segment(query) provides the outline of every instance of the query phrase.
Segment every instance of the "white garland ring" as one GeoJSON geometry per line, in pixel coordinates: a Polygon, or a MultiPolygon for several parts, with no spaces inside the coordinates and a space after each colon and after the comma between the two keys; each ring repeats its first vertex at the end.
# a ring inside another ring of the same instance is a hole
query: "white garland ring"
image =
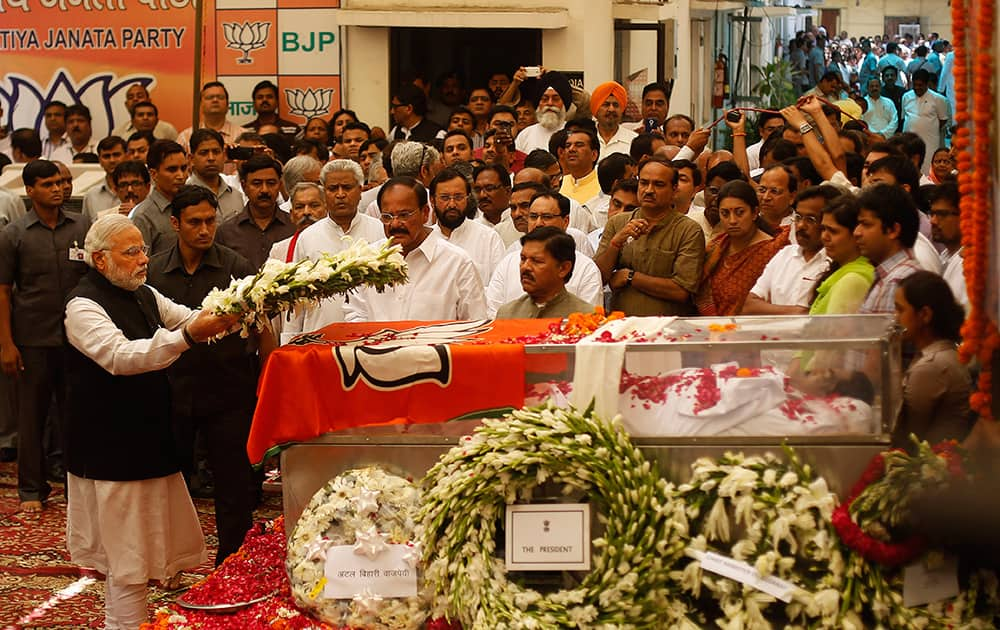
{"type": "Polygon", "coordinates": [[[406,598],[382,598],[375,594],[363,594],[351,600],[322,598],[326,550],[331,546],[352,545],[358,542],[358,532],[369,532],[373,525],[379,534],[385,534],[389,544],[411,544],[416,566],[422,555],[418,541],[416,517],[420,500],[419,490],[411,481],[375,466],[343,472],[316,492],[300,517],[287,544],[286,567],[296,605],[322,620],[340,626],[371,629],[416,630],[422,626],[428,611],[428,599],[419,585],[417,597],[406,598]]]}
{"type": "Polygon", "coordinates": [[[672,489],[631,442],[617,418],[610,422],[597,418],[590,410],[560,409],[551,405],[517,411],[499,420],[487,420],[441,459],[425,477],[424,507],[421,511],[427,564],[425,576],[434,593],[433,617],[458,618],[466,629],[585,627],[668,627],[674,605],[667,592],[668,570],[685,548],[668,520],[672,489]],[[506,505],[528,500],[536,486],[547,481],[563,485],[564,492],[586,492],[606,527],[603,537],[593,540],[592,569],[577,586],[545,595],[509,580],[503,558],[494,558],[497,520],[503,516],[506,505]]]}

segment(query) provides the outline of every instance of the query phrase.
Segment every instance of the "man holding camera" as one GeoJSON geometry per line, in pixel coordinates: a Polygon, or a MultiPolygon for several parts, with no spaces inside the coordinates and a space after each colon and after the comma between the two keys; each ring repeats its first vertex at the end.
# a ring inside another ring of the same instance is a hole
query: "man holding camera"
{"type": "Polygon", "coordinates": [[[514,130],[516,126],[516,113],[513,108],[503,105],[495,105],[491,111],[489,119],[489,128],[484,137],[484,146],[474,151],[472,156],[476,159],[481,159],[490,164],[501,164],[510,172],[514,173],[518,172],[524,167],[525,153],[514,148],[514,130]]]}

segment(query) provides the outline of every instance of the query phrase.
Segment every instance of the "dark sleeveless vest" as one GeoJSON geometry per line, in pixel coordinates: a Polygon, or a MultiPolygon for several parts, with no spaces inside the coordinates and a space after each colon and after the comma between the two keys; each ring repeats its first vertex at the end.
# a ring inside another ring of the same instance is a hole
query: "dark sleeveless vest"
{"type": "MultiPolygon", "coordinates": [[[[180,471],[170,423],[170,390],[165,370],[127,376],[114,376],[67,342],[66,363],[67,397],[67,443],[68,471],[78,477],[115,481],[138,480],[161,477],[180,471]]],[[[131,293],[117,287],[92,268],[69,295],[67,302],[76,297],[87,298],[99,304],[128,340],[149,339],[157,329],[163,326],[152,291],[146,285],[131,293]]]]}

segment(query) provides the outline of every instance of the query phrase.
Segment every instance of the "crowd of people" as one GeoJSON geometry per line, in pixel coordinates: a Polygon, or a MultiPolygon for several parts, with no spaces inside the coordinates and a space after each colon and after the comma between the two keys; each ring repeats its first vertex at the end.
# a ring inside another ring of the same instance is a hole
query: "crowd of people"
{"type": "Polygon", "coordinates": [[[946,147],[947,107],[939,108],[949,60],[923,61],[949,52],[947,41],[912,47],[918,65],[894,63],[902,41],[834,40],[812,31],[795,38],[787,55],[807,73],[796,102],[748,121],[746,110],[733,110],[725,117],[732,145],[709,147],[712,130],[683,113],[670,113],[670,85],[650,82],[636,104],[614,80],[579,91],[558,71],[522,67],[465,87],[457,74],[406,81],[391,93],[392,128],[382,131],[348,108],[299,126],[278,116],[278,87],[264,80],[252,92],[257,118],[242,127],[230,121],[227,86],[215,81],[202,86],[199,124],[179,131],[160,117],[149,91],[137,83],[125,93],[130,120],[103,139],[92,138],[89,110],[80,104],[46,103],[43,129],[17,129],[0,141],[0,149],[21,167],[28,204],[0,189],[0,350],[6,396],[0,414],[0,457],[17,460],[21,510],[41,511],[55,480],[66,480],[70,502],[68,540],[74,560],[108,574],[107,628],[132,627],[145,612],[145,581],[168,578],[205,555],[186,492],[199,476],[199,460],[211,471],[219,538],[218,563],[238,548],[261,488],[244,453],[260,365],[283,335],[312,331],[335,322],[560,317],[602,305],[635,316],[691,315],[896,313],[917,353],[908,372],[898,442],[911,430],[930,439],[962,436],[969,428],[969,374],[954,350],[966,299],[954,159],[946,147]],[[270,258],[295,262],[346,248],[346,237],[397,243],[409,267],[409,282],[381,293],[364,289],[274,322],[274,330],[206,346],[203,341],[226,330],[234,322],[195,311],[210,290],[257,271],[270,258]],[[79,213],[68,208],[73,182],[66,163],[99,162],[107,177],[84,195],[79,213]],[[150,522],[162,518],[182,526],[151,534],[150,522]],[[866,103],[853,115],[844,87],[866,103]],[[642,123],[622,120],[633,109],[642,123]]]}

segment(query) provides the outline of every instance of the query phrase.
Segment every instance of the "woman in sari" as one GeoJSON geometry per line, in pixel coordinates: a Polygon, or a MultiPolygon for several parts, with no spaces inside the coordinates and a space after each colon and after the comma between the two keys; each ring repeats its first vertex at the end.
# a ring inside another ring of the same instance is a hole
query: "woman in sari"
{"type": "Polygon", "coordinates": [[[874,280],[874,268],[866,258],[860,255],[853,233],[856,226],[859,210],[857,200],[853,195],[845,194],[830,201],[822,213],[821,239],[831,263],[830,269],[820,280],[816,289],[816,294],[810,309],[810,315],[856,313],[874,280]]]}
{"type": "Polygon", "coordinates": [[[776,252],[789,243],[788,229],[783,229],[773,238],[759,227],[760,216],[756,191],[746,182],[738,180],[726,183],[719,191],[716,200],[721,223],[725,231],[708,243],[701,287],[695,301],[701,316],[738,315],[752,287],[776,252]]]}

